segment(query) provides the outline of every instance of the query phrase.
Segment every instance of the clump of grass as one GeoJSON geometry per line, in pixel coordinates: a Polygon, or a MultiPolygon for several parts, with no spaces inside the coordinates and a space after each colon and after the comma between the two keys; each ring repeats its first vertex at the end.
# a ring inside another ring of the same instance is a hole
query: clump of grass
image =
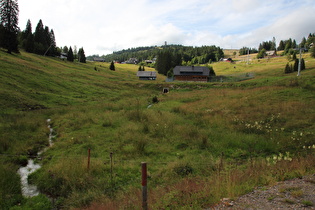
{"type": "Polygon", "coordinates": [[[296,198],[301,197],[305,194],[304,193],[303,190],[295,190],[291,192],[291,195],[296,198]]]}
{"type": "Polygon", "coordinates": [[[270,201],[274,200],[277,196],[276,195],[272,195],[268,197],[267,200],[270,201]]]}
{"type": "Polygon", "coordinates": [[[305,207],[309,207],[314,205],[312,201],[304,200],[303,199],[302,203],[305,207]]]}
{"type": "Polygon", "coordinates": [[[293,204],[297,203],[293,200],[289,199],[286,198],[286,200],[285,198],[283,202],[290,204],[293,204]]]}

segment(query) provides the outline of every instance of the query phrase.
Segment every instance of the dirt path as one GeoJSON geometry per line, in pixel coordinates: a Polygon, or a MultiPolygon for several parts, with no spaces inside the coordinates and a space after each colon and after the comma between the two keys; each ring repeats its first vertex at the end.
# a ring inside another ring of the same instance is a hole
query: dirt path
{"type": "Polygon", "coordinates": [[[270,187],[261,187],[256,189],[252,192],[248,194],[241,196],[237,200],[233,201],[229,199],[222,199],[222,202],[217,206],[213,209],[269,209],[267,210],[276,209],[315,209],[315,173],[314,175],[306,176],[302,178],[298,178],[281,182],[279,182],[275,185],[270,187]]]}

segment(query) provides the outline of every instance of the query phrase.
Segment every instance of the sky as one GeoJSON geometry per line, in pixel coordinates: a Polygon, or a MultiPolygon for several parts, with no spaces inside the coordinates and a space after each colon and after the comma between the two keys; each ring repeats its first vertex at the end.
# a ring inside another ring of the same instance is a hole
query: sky
{"type": "Polygon", "coordinates": [[[83,47],[86,55],[105,55],[117,51],[134,47],[162,45],[166,44],[178,44],[188,46],[216,45],[224,49],[238,49],[244,47],[258,48],[260,42],[272,40],[275,36],[277,44],[282,40],[293,38],[299,44],[303,37],[307,37],[309,33],[315,33],[315,0],[87,0],[19,0],[19,26],[21,30],[25,30],[28,18],[32,22],[33,33],[40,18],[44,25],[54,30],[57,46],[70,46],[79,48],[83,47]]]}

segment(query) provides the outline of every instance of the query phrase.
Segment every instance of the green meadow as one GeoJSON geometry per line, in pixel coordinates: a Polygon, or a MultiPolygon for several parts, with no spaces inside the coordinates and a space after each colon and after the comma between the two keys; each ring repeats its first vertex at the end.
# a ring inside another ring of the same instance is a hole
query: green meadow
{"type": "MultiPolygon", "coordinates": [[[[284,57],[246,61],[246,56],[233,58],[238,62],[234,63],[219,62],[211,64],[218,76],[235,77],[246,74],[254,74],[253,78],[236,82],[221,81],[208,83],[176,82],[166,83],[164,75],[158,75],[157,81],[141,81],[135,76],[139,66],[126,64],[115,64],[116,71],[109,70],[109,63],[101,63],[89,62],[85,64],[25,53],[10,55],[0,50],[0,79],[1,83],[0,116],[0,181],[0,209],[27,209],[36,204],[40,210],[45,208],[70,209],[141,209],[141,162],[148,162],[148,205],[150,209],[194,209],[211,208],[223,198],[235,198],[252,190],[257,186],[270,185],[278,181],[315,173],[315,59],[304,53],[306,69],[297,78],[296,73],[284,74],[284,69],[288,59],[284,57]],[[21,194],[20,178],[17,174],[18,168],[26,163],[30,156],[37,156],[37,152],[48,146],[49,129],[47,119],[51,119],[51,125],[54,130],[53,145],[36,160],[42,167],[29,177],[29,182],[37,186],[42,194],[32,198],[23,198],[21,194]],[[90,165],[88,169],[88,152],[89,148],[91,152],[90,165]],[[162,88],[169,88],[169,93],[163,95],[162,88]]],[[[154,70],[146,67],[146,71],[154,70]]]]}

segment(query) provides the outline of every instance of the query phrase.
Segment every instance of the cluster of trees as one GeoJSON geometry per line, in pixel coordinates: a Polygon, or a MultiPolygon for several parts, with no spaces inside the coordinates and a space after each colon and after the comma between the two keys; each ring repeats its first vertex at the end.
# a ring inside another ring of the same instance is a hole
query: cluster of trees
{"type": "Polygon", "coordinates": [[[239,50],[239,55],[244,55],[256,53],[259,51],[255,48],[243,47],[239,50]]]}
{"type": "Polygon", "coordinates": [[[166,49],[161,51],[160,51],[157,56],[157,60],[155,65],[155,69],[159,72],[158,73],[170,76],[171,75],[167,75],[172,73],[172,71],[171,71],[175,66],[180,65],[181,65],[182,61],[181,55],[180,54],[175,52],[168,49],[166,49]]]}
{"type": "Polygon", "coordinates": [[[267,51],[276,50],[276,40],[274,36],[272,41],[264,41],[261,43],[259,45],[258,51],[262,51],[260,50],[265,49],[267,51]]]}
{"type": "Polygon", "coordinates": [[[58,48],[56,44],[54,31],[47,26],[44,26],[42,20],[39,20],[34,33],[33,33],[31,21],[28,19],[25,30],[21,31],[18,26],[18,21],[19,9],[17,0],[0,0],[0,47],[7,49],[8,53],[14,52],[19,53],[19,47],[30,53],[34,53],[42,55],[55,56],[59,56],[62,51],[67,54],[67,60],[72,61],[77,58],[79,62],[86,63],[86,57],[84,52],[83,47],[79,49],[79,53],[75,51],[73,54],[71,46],[69,50],[65,48],[58,48]]]}
{"type": "MultiPolygon", "coordinates": [[[[299,59],[295,59],[294,65],[287,63],[285,67],[285,71],[286,75],[288,73],[297,72],[299,67],[299,59]]],[[[305,70],[305,62],[303,58],[301,60],[301,69],[299,70],[305,70]]]]}
{"type": "Polygon", "coordinates": [[[180,55],[182,62],[183,60],[183,65],[190,65],[203,64],[214,61],[218,61],[225,56],[222,49],[218,47],[214,46],[207,46],[197,47],[177,45],[165,45],[160,47],[156,46],[146,47],[130,48],[126,50],[118,51],[108,55],[102,56],[105,60],[107,62],[114,60],[118,62],[123,62],[131,58],[137,58],[139,62],[146,60],[152,60],[158,57],[158,54],[162,51],[169,51],[173,54],[175,52],[180,55]]]}
{"type": "Polygon", "coordinates": [[[54,56],[60,54],[57,49],[56,45],[54,31],[51,29],[50,31],[48,26],[44,26],[42,20],[39,20],[34,33],[32,33],[32,25],[30,20],[27,21],[26,29],[20,33],[20,37],[19,35],[21,46],[25,51],[42,55],[54,56]]]}
{"type": "Polygon", "coordinates": [[[309,50],[312,52],[314,51],[313,46],[314,48],[315,40],[315,33],[312,34],[310,33],[307,39],[304,36],[300,44],[297,44],[296,40],[294,39],[281,40],[279,43],[278,47],[276,47],[276,42],[274,37],[272,41],[267,41],[260,43],[259,48],[259,52],[257,56],[257,58],[262,58],[265,56],[265,52],[268,51],[272,50],[279,51],[283,51],[283,55],[289,55],[287,54],[293,55],[295,52],[297,48],[304,48],[305,50],[309,50]]]}
{"type": "Polygon", "coordinates": [[[65,45],[62,49],[62,54],[66,56],[68,61],[73,62],[76,58],[79,62],[84,63],[86,63],[86,58],[85,53],[83,47],[81,49],[80,47],[78,52],[77,49],[77,48],[78,47],[74,46],[74,50],[73,51],[71,45],[69,48],[66,46],[65,45]]]}

